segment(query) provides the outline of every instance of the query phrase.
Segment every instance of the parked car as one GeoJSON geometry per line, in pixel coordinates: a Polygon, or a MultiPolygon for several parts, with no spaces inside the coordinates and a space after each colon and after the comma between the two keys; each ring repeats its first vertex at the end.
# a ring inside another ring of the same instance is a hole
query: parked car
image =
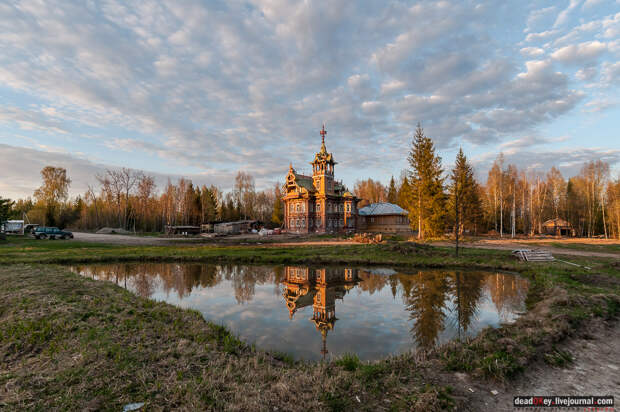
{"type": "Polygon", "coordinates": [[[33,234],[36,239],[54,239],[58,238],[63,239],[74,238],[73,233],[69,231],[61,230],[56,227],[38,227],[34,229],[33,234]]]}

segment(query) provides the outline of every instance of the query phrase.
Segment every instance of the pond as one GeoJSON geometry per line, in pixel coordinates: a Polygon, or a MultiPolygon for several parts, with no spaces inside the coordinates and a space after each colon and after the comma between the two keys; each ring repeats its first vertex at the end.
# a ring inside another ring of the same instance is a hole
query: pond
{"type": "Polygon", "coordinates": [[[354,352],[363,360],[373,360],[392,354],[400,354],[417,347],[428,348],[459,337],[473,336],[484,328],[513,321],[523,309],[529,282],[519,276],[503,273],[457,270],[410,270],[383,268],[218,265],[189,263],[134,263],[73,266],[72,271],[94,279],[111,281],[141,296],[200,311],[207,320],[224,325],[242,339],[262,349],[289,353],[298,359],[315,360],[354,352]]]}

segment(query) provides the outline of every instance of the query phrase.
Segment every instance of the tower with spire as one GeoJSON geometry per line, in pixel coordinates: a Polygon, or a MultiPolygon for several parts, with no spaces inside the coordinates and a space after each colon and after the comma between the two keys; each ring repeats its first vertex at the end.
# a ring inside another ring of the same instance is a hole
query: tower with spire
{"type": "Polygon", "coordinates": [[[282,282],[284,286],[283,296],[291,319],[299,309],[312,305],[312,316],[310,320],[315,325],[316,329],[321,335],[321,347],[320,352],[324,359],[329,352],[327,348],[327,334],[333,330],[337,320],[335,311],[337,299],[343,300],[347,292],[359,282],[358,274],[356,269],[345,269],[339,268],[329,269],[325,268],[319,269],[312,269],[305,267],[286,266],[285,271],[285,276],[282,282]]]}
{"type": "Polygon", "coordinates": [[[312,162],[312,175],[308,176],[298,173],[290,164],[284,187],[285,221],[285,227],[289,232],[300,233],[319,233],[352,231],[356,230],[357,206],[358,199],[349,192],[343,184],[335,179],[335,161],[332,153],[327,151],[325,140],[327,133],[324,124],[319,133],[321,137],[321,149],[316,153],[312,162]]]}

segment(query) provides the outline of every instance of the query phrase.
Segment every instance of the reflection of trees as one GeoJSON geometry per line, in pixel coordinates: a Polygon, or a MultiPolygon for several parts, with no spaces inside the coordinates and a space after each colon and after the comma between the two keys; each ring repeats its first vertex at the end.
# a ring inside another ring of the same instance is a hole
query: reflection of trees
{"type": "Polygon", "coordinates": [[[215,286],[224,280],[231,281],[235,293],[235,297],[238,303],[245,303],[251,300],[255,293],[255,285],[274,281],[274,270],[269,267],[259,267],[228,265],[222,266],[188,263],[179,264],[169,263],[146,263],[144,264],[115,264],[76,266],[76,270],[86,276],[97,279],[111,281],[119,285],[133,290],[142,297],[152,297],[158,284],[166,295],[175,292],[180,300],[189,294],[197,287],[209,288],[215,286]]]}
{"type": "Polygon", "coordinates": [[[390,278],[384,275],[369,273],[370,272],[359,270],[358,275],[361,280],[359,287],[362,290],[372,294],[383,289],[388,282],[390,278]]]}
{"type": "Polygon", "coordinates": [[[528,284],[527,280],[517,276],[498,273],[487,276],[486,285],[492,300],[496,307],[502,321],[508,320],[510,313],[522,310],[524,301],[528,290],[528,284]]]}
{"type": "Polygon", "coordinates": [[[454,298],[456,317],[454,320],[460,337],[461,329],[466,333],[472,321],[476,318],[480,299],[481,300],[485,274],[475,272],[457,272],[449,273],[452,280],[451,291],[454,298]]]}
{"type": "Polygon", "coordinates": [[[428,349],[434,346],[438,339],[440,331],[444,328],[446,296],[450,290],[445,273],[434,271],[425,271],[413,276],[400,276],[399,278],[403,287],[405,301],[407,309],[410,313],[410,319],[415,321],[411,331],[417,344],[424,349],[428,349]]]}
{"type": "MultiPolygon", "coordinates": [[[[278,267],[194,264],[146,263],[142,264],[115,264],[76,266],[75,270],[88,277],[110,281],[135,291],[139,296],[150,297],[158,290],[167,294],[174,293],[181,299],[190,294],[197,288],[208,288],[217,286],[221,282],[230,282],[237,302],[243,304],[251,301],[255,296],[257,284],[274,284],[274,293],[284,294],[292,314],[296,308],[312,305],[321,313],[329,314],[337,299],[341,299],[349,289],[356,287],[370,295],[389,287],[393,298],[401,294],[412,323],[411,335],[421,348],[430,348],[436,344],[443,330],[454,325],[459,334],[468,331],[475,322],[482,299],[488,293],[498,312],[501,320],[506,321],[513,312],[521,310],[527,290],[527,281],[516,276],[504,274],[489,274],[481,272],[423,271],[413,274],[398,273],[390,276],[377,272],[336,268],[278,267]]],[[[326,317],[330,322],[335,315],[326,317]]]]}

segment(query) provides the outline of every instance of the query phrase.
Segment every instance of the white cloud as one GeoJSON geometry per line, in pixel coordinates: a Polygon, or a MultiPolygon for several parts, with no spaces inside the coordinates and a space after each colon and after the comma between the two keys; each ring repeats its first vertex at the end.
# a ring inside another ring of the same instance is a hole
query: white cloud
{"type": "Polygon", "coordinates": [[[590,41],[574,45],[565,46],[557,50],[551,54],[551,57],[556,60],[566,63],[575,63],[579,64],[594,60],[604,53],[607,49],[607,44],[597,41],[590,41]]]}
{"type": "Polygon", "coordinates": [[[542,56],[544,54],[544,50],[542,48],[536,47],[526,47],[520,49],[520,52],[524,57],[529,58],[534,58],[542,56]]]}
{"type": "Polygon", "coordinates": [[[402,153],[417,122],[421,121],[443,151],[459,141],[497,145],[515,136],[532,135],[573,110],[581,101],[618,82],[615,54],[620,49],[617,32],[618,14],[600,5],[574,12],[575,1],[556,20],[557,6],[533,9],[522,3],[474,4],[452,1],[428,2],[296,2],[287,0],[210,2],[189,0],[181,5],[153,0],[138,3],[110,0],[95,6],[88,2],[49,2],[38,3],[23,2],[0,6],[0,88],[8,93],[0,108],[0,138],[21,129],[35,145],[72,147],[72,143],[86,138],[93,143],[81,145],[89,155],[105,145],[111,152],[126,156],[126,151],[158,159],[162,167],[226,173],[248,167],[265,183],[279,178],[290,161],[303,166],[319,140],[318,129],[325,120],[329,127],[328,145],[336,154],[344,172],[392,173],[405,162],[402,153]],[[520,42],[525,27],[527,45],[520,42]],[[578,64],[568,68],[559,63],[578,64]]]}
{"type": "Polygon", "coordinates": [[[556,30],[549,30],[545,31],[536,33],[531,33],[526,36],[525,40],[528,42],[544,41],[551,37],[556,35],[559,32],[556,30]]]}
{"type": "Polygon", "coordinates": [[[557,18],[554,24],[554,28],[560,26],[564,24],[568,21],[570,14],[574,9],[578,7],[581,2],[581,0],[570,0],[568,5],[566,9],[559,13],[557,18]]]}

